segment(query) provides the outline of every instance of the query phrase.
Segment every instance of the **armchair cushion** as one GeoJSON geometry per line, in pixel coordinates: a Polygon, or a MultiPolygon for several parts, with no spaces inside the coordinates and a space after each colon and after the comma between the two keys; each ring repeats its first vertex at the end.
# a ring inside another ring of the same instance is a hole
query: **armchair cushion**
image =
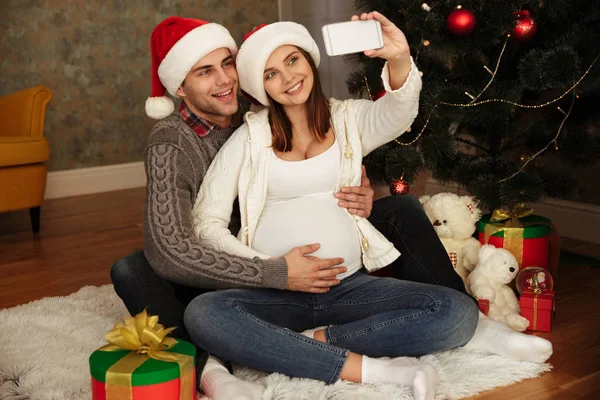
{"type": "Polygon", "coordinates": [[[44,162],[49,159],[50,151],[48,142],[46,138],[42,136],[0,136],[0,167],[4,167],[31,164],[44,162]]]}
{"type": "Polygon", "coordinates": [[[52,92],[47,87],[41,86],[35,86],[6,96],[0,97],[0,119],[2,122],[0,129],[0,137],[5,136],[18,136],[39,137],[43,136],[44,120],[46,107],[52,97],[52,92]]]}

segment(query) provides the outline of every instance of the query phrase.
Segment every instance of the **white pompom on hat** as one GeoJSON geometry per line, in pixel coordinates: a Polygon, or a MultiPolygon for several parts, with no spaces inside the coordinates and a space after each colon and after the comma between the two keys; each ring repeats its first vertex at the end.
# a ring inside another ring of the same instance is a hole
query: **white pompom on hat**
{"type": "Polygon", "coordinates": [[[302,49],[309,53],[317,67],[320,62],[320,54],[317,44],[304,26],[297,23],[287,21],[260,25],[244,36],[244,41],[239,50],[236,61],[240,87],[243,91],[265,106],[269,104],[268,97],[264,87],[264,81],[263,76],[266,63],[271,54],[279,47],[285,45],[293,45],[302,49]]]}
{"type": "Polygon", "coordinates": [[[165,95],[167,91],[173,96],[177,97],[176,92],[193,66],[203,57],[213,51],[220,48],[229,48],[233,56],[237,51],[237,45],[227,29],[221,25],[198,19],[186,18],[172,16],[167,18],[154,28],[151,37],[152,73],[152,96],[146,100],[145,109],[148,116],[155,119],[161,119],[170,115],[174,110],[174,104],[171,98],[165,95]]]}

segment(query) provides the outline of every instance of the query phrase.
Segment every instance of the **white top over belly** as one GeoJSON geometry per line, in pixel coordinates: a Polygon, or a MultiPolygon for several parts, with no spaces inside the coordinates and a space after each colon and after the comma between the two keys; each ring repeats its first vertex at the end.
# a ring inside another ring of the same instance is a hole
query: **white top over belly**
{"type": "Polygon", "coordinates": [[[268,157],[272,157],[268,174],[267,195],[264,208],[260,217],[252,245],[256,251],[276,257],[286,255],[292,248],[313,243],[320,243],[321,248],[312,255],[322,258],[343,257],[345,266],[349,269],[346,273],[337,276],[341,280],[362,268],[360,240],[358,230],[350,216],[339,206],[334,191],[339,178],[339,172],[341,157],[339,145],[336,141],[330,148],[320,155],[306,160],[293,162],[282,160],[271,150],[268,157]]]}

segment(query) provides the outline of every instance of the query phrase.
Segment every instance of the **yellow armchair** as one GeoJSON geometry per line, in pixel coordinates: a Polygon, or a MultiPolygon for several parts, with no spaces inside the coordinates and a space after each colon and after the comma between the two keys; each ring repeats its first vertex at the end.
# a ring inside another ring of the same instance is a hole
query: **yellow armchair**
{"type": "Polygon", "coordinates": [[[45,113],[46,107],[52,97],[51,89],[41,86],[36,86],[0,98],[0,212],[5,212],[29,208],[33,233],[39,232],[40,211],[46,186],[47,168],[43,163],[49,159],[50,151],[48,141],[43,135],[45,113]]]}

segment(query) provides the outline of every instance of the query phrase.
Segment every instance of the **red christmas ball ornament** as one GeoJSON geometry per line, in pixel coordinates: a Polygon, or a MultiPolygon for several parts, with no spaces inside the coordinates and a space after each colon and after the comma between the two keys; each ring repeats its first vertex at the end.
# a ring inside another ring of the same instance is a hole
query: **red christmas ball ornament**
{"type": "Polygon", "coordinates": [[[469,10],[461,8],[457,8],[449,14],[447,19],[446,26],[449,32],[457,36],[466,36],[472,33],[475,27],[476,21],[475,15],[469,10]]]}
{"type": "Polygon", "coordinates": [[[376,93],[373,97],[373,101],[375,101],[379,99],[385,95],[386,93],[385,89],[382,89],[380,92],[376,93]]]}
{"type": "Polygon", "coordinates": [[[518,17],[515,23],[515,27],[512,32],[512,37],[519,42],[523,42],[531,40],[536,34],[537,30],[537,25],[536,21],[532,18],[528,10],[521,10],[523,11],[512,13],[518,17]]]}
{"type": "Polygon", "coordinates": [[[409,186],[407,182],[401,177],[400,179],[392,181],[390,184],[390,193],[394,195],[405,194],[409,193],[409,186]]]}

